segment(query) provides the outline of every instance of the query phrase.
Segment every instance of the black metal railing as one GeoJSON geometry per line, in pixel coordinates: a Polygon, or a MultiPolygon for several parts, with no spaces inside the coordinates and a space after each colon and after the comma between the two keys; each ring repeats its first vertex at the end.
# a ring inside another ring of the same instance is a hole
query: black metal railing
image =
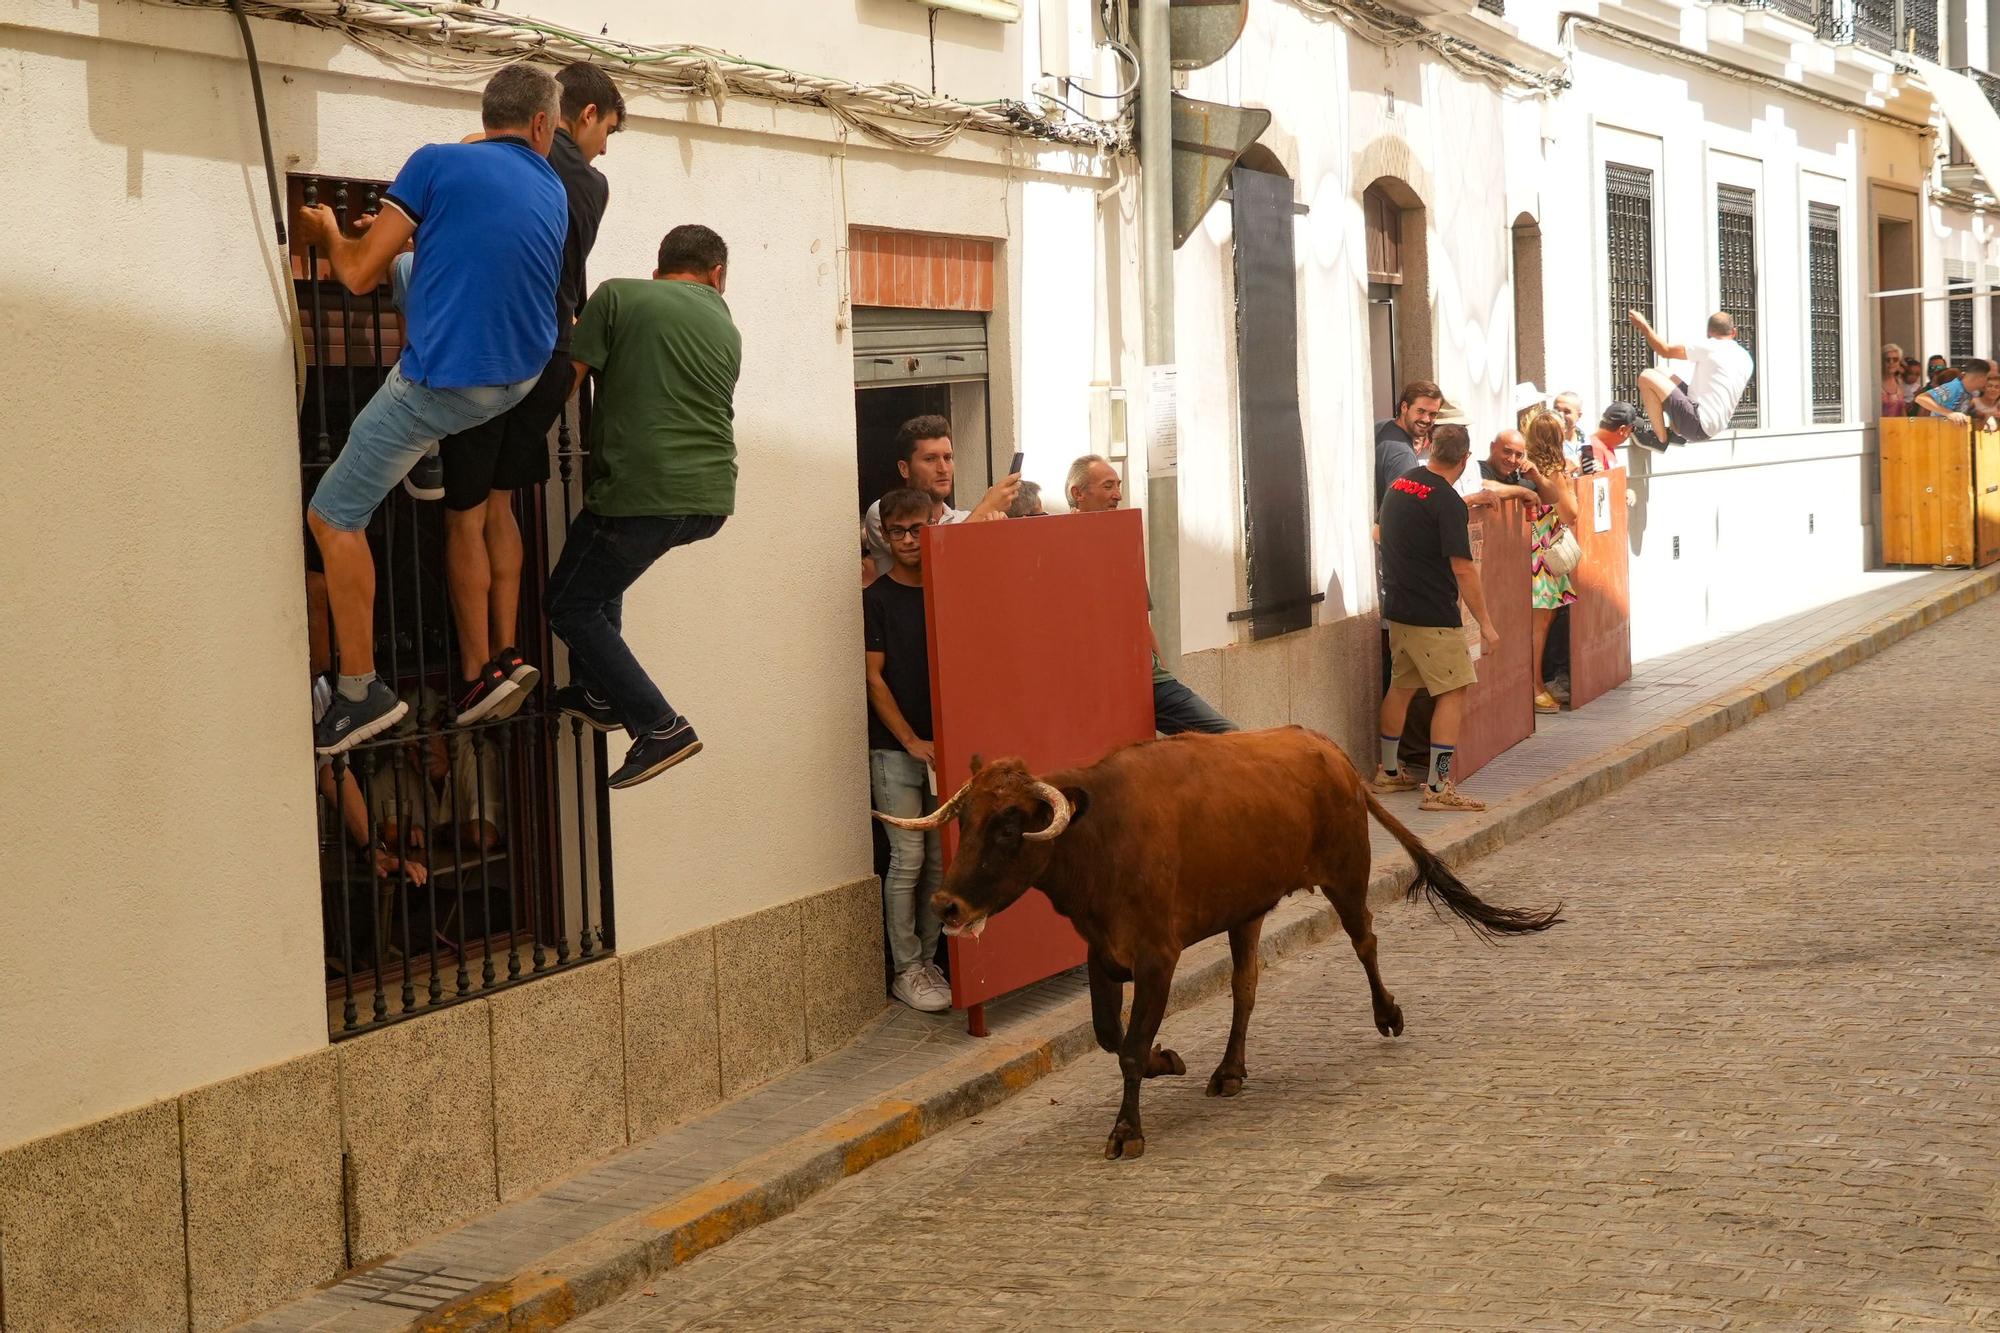
{"type": "Polygon", "coordinates": [[[1504,17],[1505,9],[1504,0],[1477,0],[1477,8],[1485,12],[1504,17]]]}
{"type": "MultiPolygon", "coordinates": [[[[339,1039],[600,957],[614,947],[604,738],[549,707],[555,671],[543,597],[553,547],[581,504],[587,395],[556,427],[552,480],[513,493],[523,550],[518,646],[544,674],[532,697],[508,719],[454,726],[450,703],[459,686],[458,652],[446,582],[443,504],[415,500],[398,486],[371,519],[367,534],[376,567],[375,670],[412,708],[400,726],[329,760],[315,760],[329,1029],[339,1039]]],[[[362,298],[351,295],[311,250],[292,259],[307,364],[299,422],[303,499],[308,499],[347,438],[349,427],[401,354],[402,324],[387,283],[362,298]]],[[[343,227],[380,207],[380,182],[295,175],[288,182],[292,204],[329,204],[343,227]]],[[[306,534],[307,587],[313,686],[323,697],[339,665],[312,538],[306,534]]]]}
{"type": "Polygon", "coordinates": [[[1816,24],[1815,0],[1727,0],[1732,4],[1740,8],[1772,10],[1810,25],[1816,24]]]}
{"type": "Polygon", "coordinates": [[[1879,50],[1909,52],[1935,62],[1939,54],[1939,15],[1936,0],[1847,0],[1848,11],[1830,32],[1821,33],[1834,41],[1855,43],[1879,50]]]}

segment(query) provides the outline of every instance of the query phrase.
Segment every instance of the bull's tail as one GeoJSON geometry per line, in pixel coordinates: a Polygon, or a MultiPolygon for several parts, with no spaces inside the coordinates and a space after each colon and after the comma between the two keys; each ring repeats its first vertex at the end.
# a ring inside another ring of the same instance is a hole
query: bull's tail
{"type": "Polygon", "coordinates": [[[1499,936],[1539,932],[1561,921],[1561,903],[1542,911],[1494,906],[1475,895],[1408,828],[1387,811],[1365,784],[1362,789],[1369,811],[1404,848],[1416,864],[1416,876],[1406,895],[1412,899],[1426,894],[1434,907],[1443,907],[1468,924],[1478,936],[1490,940],[1499,936]]]}

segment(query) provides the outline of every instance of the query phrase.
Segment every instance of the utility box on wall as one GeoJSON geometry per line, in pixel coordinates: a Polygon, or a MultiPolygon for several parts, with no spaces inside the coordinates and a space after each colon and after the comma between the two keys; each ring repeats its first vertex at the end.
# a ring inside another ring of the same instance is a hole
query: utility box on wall
{"type": "Polygon", "coordinates": [[[1906,419],[1888,418],[1880,423],[1883,563],[1891,565],[1982,567],[2000,558],[2000,431],[1977,430],[1939,417],[1906,419]]]}

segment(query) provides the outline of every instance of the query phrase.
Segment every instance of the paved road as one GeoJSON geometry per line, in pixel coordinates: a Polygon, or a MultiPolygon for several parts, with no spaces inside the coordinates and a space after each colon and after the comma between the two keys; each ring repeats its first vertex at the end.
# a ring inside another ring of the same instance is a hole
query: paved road
{"type": "Polygon", "coordinates": [[[1375,1036],[1361,972],[1343,943],[1267,972],[1251,1039],[1249,1085],[1234,1102],[1201,1095],[1227,1029],[1226,1000],[1168,1020],[1190,1075],[1148,1084],[1145,1158],[1109,1163],[1099,1155],[1118,1100],[1114,1061],[1095,1054],[984,1117],[914,1149],[580,1322],[594,1332],[702,1327],[1156,1328],[1178,1326],[1493,1328],[2000,1328],[2000,821],[1994,816],[1995,738],[2000,732],[2000,601],[1969,610],[1766,718],[1469,870],[1469,883],[1498,901],[1568,900],[1571,923],[1539,938],[1488,948],[1415,907],[1378,915],[1382,967],[1411,1024],[1400,1041],[1375,1036]]]}

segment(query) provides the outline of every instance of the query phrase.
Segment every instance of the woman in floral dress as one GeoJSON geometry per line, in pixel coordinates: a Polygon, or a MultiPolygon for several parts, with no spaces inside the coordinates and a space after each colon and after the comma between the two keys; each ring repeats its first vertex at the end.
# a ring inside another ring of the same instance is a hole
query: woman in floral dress
{"type": "Polygon", "coordinates": [[[1565,525],[1574,529],[1579,511],[1563,450],[1564,424],[1560,417],[1551,412],[1536,415],[1526,430],[1528,465],[1524,472],[1543,500],[1528,507],[1532,529],[1531,568],[1531,604],[1533,608],[1533,677],[1536,687],[1535,708],[1538,713],[1559,713],[1560,705],[1544,683],[1542,658],[1555,612],[1576,600],[1570,575],[1557,575],[1547,569],[1546,554],[1565,525]]]}

